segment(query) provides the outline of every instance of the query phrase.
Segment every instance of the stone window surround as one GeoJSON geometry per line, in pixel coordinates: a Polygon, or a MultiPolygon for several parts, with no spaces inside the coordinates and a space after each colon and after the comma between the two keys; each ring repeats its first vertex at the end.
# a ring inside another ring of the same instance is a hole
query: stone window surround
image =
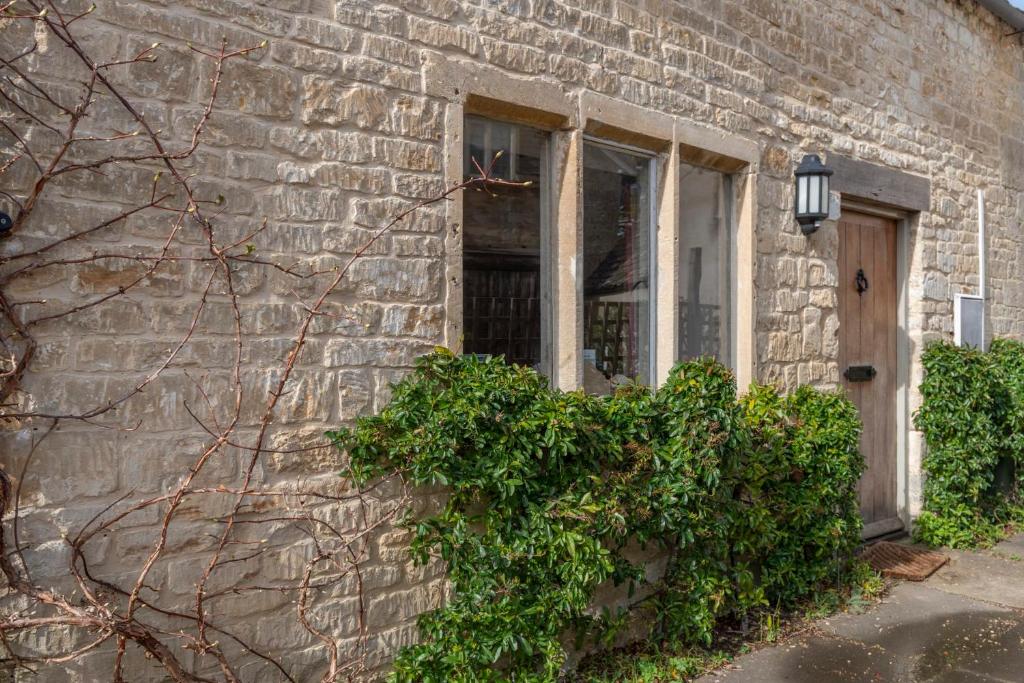
{"type": "MultiPolygon", "coordinates": [[[[551,296],[549,331],[552,385],[571,391],[583,386],[582,336],[583,332],[582,285],[582,155],[584,138],[597,138],[654,153],[657,165],[655,262],[655,317],[654,382],[661,383],[677,360],[678,320],[679,167],[681,161],[727,173],[733,177],[732,245],[733,253],[732,350],[738,387],[747,387],[756,377],[754,274],[755,263],[756,181],[760,150],[756,142],[734,135],[728,135],[682,118],[589,91],[567,92],[560,84],[514,77],[491,67],[442,59],[427,64],[424,74],[426,93],[445,99],[444,179],[448,186],[460,183],[463,171],[463,120],[469,114],[531,126],[550,132],[551,181],[545,209],[548,213],[547,257],[542,264],[542,284],[546,284],[551,296]]],[[[447,203],[445,345],[456,348],[462,336],[462,240],[463,208],[460,196],[447,203]]]]}

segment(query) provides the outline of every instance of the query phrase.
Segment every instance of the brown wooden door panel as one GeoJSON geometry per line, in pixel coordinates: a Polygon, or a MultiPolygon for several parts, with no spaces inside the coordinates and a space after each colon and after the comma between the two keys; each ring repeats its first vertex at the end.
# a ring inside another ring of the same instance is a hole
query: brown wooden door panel
{"type": "Polygon", "coordinates": [[[852,381],[844,376],[840,379],[860,412],[864,427],[861,438],[861,448],[867,467],[859,488],[861,511],[866,527],[891,529],[898,526],[897,495],[897,440],[896,407],[897,375],[897,299],[896,224],[894,220],[844,212],[839,224],[839,268],[840,372],[844,373],[853,366],[872,366],[876,374],[868,381],[852,381]],[[858,293],[857,275],[862,269],[867,289],[858,293]]]}

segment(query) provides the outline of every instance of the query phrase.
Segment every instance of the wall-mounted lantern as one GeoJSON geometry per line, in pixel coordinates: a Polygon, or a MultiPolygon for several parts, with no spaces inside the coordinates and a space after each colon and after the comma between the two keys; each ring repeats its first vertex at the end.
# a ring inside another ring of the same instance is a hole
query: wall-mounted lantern
{"type": "Polygon", "coordinates": [[[822,163],[818,155],[810,154],[805,156],[795,172],[796,185],[795,206],[795,217],[805,235],[813,234],[829,215],[829,194],[830,178],[834,171],[822,163]]]}

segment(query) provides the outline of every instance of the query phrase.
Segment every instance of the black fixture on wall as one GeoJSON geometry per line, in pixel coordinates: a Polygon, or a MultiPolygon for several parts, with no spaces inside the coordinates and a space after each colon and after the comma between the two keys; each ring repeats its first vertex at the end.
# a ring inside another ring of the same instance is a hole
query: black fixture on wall
{"type": "Polygon", "coordinates": [[[823,163],[818,155],[808,153],[794,172],[796,185],[794,209],[796,218],[804,235],[810,235],[817,231],[823,221],[828,217],[830,178],[834,171],[823,163]]]}

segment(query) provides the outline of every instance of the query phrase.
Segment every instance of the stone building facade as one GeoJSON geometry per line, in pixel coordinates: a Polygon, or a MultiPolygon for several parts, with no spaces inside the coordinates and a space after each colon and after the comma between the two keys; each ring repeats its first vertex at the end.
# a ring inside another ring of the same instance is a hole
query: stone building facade
{"type": "MultiPolygon", "coordinates": [[[[703,334],[694,315],[713,321],[715,351],[734,367],[741,384],[845,386],[843,357],[841,224],[852,213],[893,222],[893,339],[891,382],[895,520],[909,525],[919,503],[921,444],[910,425],[925,342],[954,336],[954,298],[986,288],[985,335],[1024,337],[1024,51],[1018,34],[1024,19],[999,3],[968,0],[855,0],[839,3],[761,0],[105,0],[79,25],[94,50],[125,58],[156,41],[164,44],[159,59],[121,78],[156,127],[184,139],[207,94],[210,66],[187,45],[268,46],[228,65],[195,171],[211,191],[227,198],[216,220],[240,234],[266,215],[269,227],[255,240],[260,255],[331,266],[349,257],[396,213],[464,178],[475,129],[486,153],[506,148],[493,140],[513,126],[544,141],[535,173],[542,187],[528,205],[537,240],[518,244],[538,308],[537,363],[559,388],[572,389],[640,371],[655,382],[679,359],[683,334],[703,334]],[[834,216],[806,237],[794,220],[794,167],[810,152],[833,166],[834,216]],[[588,255],[589,178],[605,173],[614,193],[627,256],[588,255]],[[617,371],[588,335],[623,301],[629,308],[631,371],[617,371]],[[690,190],[693,173],[714,173],[715,209],[703,210],[719,236],[714,259],[687,242],[688,215],[711,195],[690,190]],[[721,309],[709,314],[683,295],[703,287],[721,309]],[[979,207],[985,228],[986,282],[979,281],[979,207]]],[[[464,236],[481,225],[480,199],[458,196],[415,212],[358,258],[332,305],[336,315],[315,325],[273,423],[274,448],[314,443],[323,431],[382,407],[391,384],[437,343],[457,348],[467,339],[467,302],[489,284],[464,289],[464,236]]],[[[133,431],[104,429],[85,422],[64,423],[40,445],[23,485],[21,535],[37,579],[58,581],[66,572],[67,553],[59,541],[121,495],[158,494],[172,484],[206,439],[185,408],[198,400],[190,374],[228,381],[234,349],[215,324],[230,324],[228,306],[215,300],[180,361],[117,414],[133,431]]],[[[137,382],[181,335],[204,284],[186,263],[126,296],[39,329],[40,351],[24,383],[39,412],[63,413],[137,382]]],[[[369,540],[367,609],[373,645],[384,652],[414,638],[416,614],[439,601],[444,585],[438,568],[414,568],[404,557],[402,532],[382,530],[369,540]]],[[[255,270],[241,292],[246,396],[261,405],[303,311],[287,278],[255,270]]],[[[224,603],[223,617],[242,620],[248,637],[274,653],[296,655],[295,679],[311,681],[324,662],[310,635],[281,627],[293,597],[272,594],[224,603]]],[[[51,225],[106,216],[124,188],[145,187],[152,171],[128,171],[61,188],[20,241],[47,234],[51,225]]],[[[97,268],[35,281],[15,296],[67,304],[117,288],[120,271],[97,268]]],[[[326,451],[266,454],[257,471],[262,481],[316,484],[336,478],[337,455],[326,451]]],[[[157,519],[145,514],[96,549],[93,571],[111,577],[142,561],[157,519]]],[[[203,543],[177,537],[152,578],[161,594],[188,599],[203,543]]],[[[260,570],[277,578],[294,573],[309,550],[299,535],[282,530],[272,536],[260,570]]],[[[38,437],[38,425],[16,424],[3,433],[4,469],[18,473],[38,437]]],[[[48,679],[90,681],[109,675],[110,652],[102,649],[48,679]]],[[[339,583],[324,618],[339,635],[353,634],[353,599],[339,583]]],[[[140,218],[93,244],[147,242],[151,226],[140,218]]],[[[211,482],[237,482],[245,454],[218,464],[211,482]]],[[[242,670],[248,680],[276,680],[269,664],[254,660],[242,670]]],[[[70,74],[43,54],[40,75],[60,85],[70,74]]],[[[212,532],[199,509],[186,538],[212,532]]],[[[68,646],[57,634],[33,644],[45,650],[68,646]]],[[[157,671],[138,657],[135,681],[157,671]]],[[[526,220],[493,214],[493,225],[526,220]]]]}

